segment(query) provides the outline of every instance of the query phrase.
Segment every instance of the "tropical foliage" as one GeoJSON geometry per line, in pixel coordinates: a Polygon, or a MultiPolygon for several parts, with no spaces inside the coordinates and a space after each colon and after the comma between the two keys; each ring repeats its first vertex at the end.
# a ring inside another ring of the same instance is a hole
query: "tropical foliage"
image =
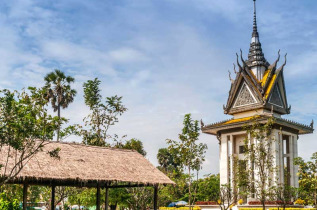
{"type": "MultiPolygon", "coordinates": [[[[56,70],[46,75],[44,79],[46,83],[44,89],[46,91],[44,96],[47,100],[51,102],[51,105],[55,113],[57,110],[57,115],[60,120],[61,117],[61,108],[65,109],[66,108],[68,107],[70,103],[72,103],[77,92],[76,90],[71,88],[71,83],[74,83],[75,79],[74,78],[70,76],[66,76],[62,71],[56,69],[56,70]]],[[[59,125],[57,131],[57,141],[61,140],[60,139],[60,135],[61,125],[59,125]]]]}
{"type": "Polygon", "coordinates": [[[0,91],[0,149],[2,152],[2,158],[9,159],[5,157],[15,155],[14,163],[8,164],[0,165],[1,172],[0,177],[0,186],[6,183],[11,179],[18,175],[23,168],[26,161],[33,157],[38,151],[40,151],[45,143],[53,138],[54,131],[56,130],[63,119],[59,119],[50,115],[46,109],[47,101],[44,97],[44,91],[46,90],[31,87],[26,91],[19,92],[15,91],[10,91],[5,89],[0,91]]]}
{"type": "Polygon", "coordinates": [[[198,138],[200,134],[200,129],[198,125],[198,121],[191,118],[191,114],[186,114],[184,118],[182,131],[179,135],[179,141],[167,139],[167,144],[169,145],[169,149],[174,155],[175,153],[175,158],[180,165],[184,171],[187,170],[188,180],[188,197],[189,207],[192,203],[192,173],[194,172],[199,173],[202,164],[205,159],[205,153],[208,145],[202,143],[198,143],[198,138]]]}
{"type": "Polygon", "coordinates": [[[84,89],[84,94],[85,104],[90,108],[90,114],[84,118],[84,122],[85,126],[79,126],[79,135],[81,135],[83,139],[83,143],[90,145],[101,146],[105,146],[110,144],[105,140],[113,138],[108,134],[109,128],[118,122],[118,117],[128,110],[122,103],[122,97],[116,96],[106,97],[104,104],[102,100],[100,85],[101,81],[97,78],[93,80],[89,80],[83,85],[84,89]]]}
{"type": "Polygon", "coordinates": [[[310,161],[305,161],[303,158],[299,157],[295,159],[295,164],[299,166],[299,173],[298,171],[299,179],[299,183],[301,192],[301,198],[305,200],[306,204],[308,204],[316,206],[317,204],[317,152],[314,152],[312,156],[310,161]]]}
{"type": "Polygon", "coordinates": [[[213,174],[212,174],[205,176],[205,177],[193,182],[194,189],[196,189],[195,192],[194,197],[194,201],[217,201],[219,197],[220,185],[220,179],[219,174],[215,175],[213,174]]]}
{"type": "MultiPolygon", "coordinates": [[[[6,164],[0,166],[6,173],[0,174],[0,210],[4,209],[15,210],[20,208],[19,204],[22,199],[22,185],[4,185],[17,175],[23,169],[25,161],[29,160],[39,151],[47,141],[52,140],[57,130],[57,141],[73,134],[81,136],[84,144],[99,146],[106,146],[124,149],[133,149],[146,157],[146,153],[142,141],[135,138],[126,141],[114,134],[109,135],[109,129],[119,122],[119,117],[127,111],[127,109],[119,96],[102,97],[99,79],[89,80],[83,84],[84,100],[90,112],[84,119],[84,125],[71,125],[62,130],[60,126],[69,121],[61,116],[61,109],[65,109],[73,102],[77,92],[71,86],[75,81],[73,77],[67,76],[61,70],[55,70],[45,77],[45,86],[41,88],[30,87],[20,92],[16,91],[0,90],[0,150],[5,151],[7,147],[11,151],[3,154],[7,157],[13,154],[17,157],[13,168],[6,168],[6,164]],[[57,116],[51,116],[47,110],[49,102],[57,116]]],[[[269,175],[275,171],[272,155],[270,149],[274,140],[271,136],[273,121],[269,120],[266,124],[253,123],[244,127],[248,137],[245,141],[245,160],[235,160],[229,164],[234,164],[236,175],[233,184],[240,190],[234,191],[231,185],[220,185],[219,175],[208,175],[200,178],[199,173],[205,158],[206,145],[199,142],[200,129],[197,120],[193,120],[190,114],[184,116],[183,127],[178,140],[167,139],[167,148],[160,148],[157,155],[159,165],[158,168],[175,182],[177,186],[160,186],[159,201],[160,206],[166,206],[172,202],[182,200],[186,201],[191,205],[197,201],[201,203],[217,204],[224,210],[232,207],[238,200],[238,193],[242,196],[251,195],[258,199],[257,204],[262,204],[263,208],[269,203],[268,199],[285,209],[288,204],[297,199],[296,204],[307,204],[316,205],[317,199],[317,153],[314,153],[310,161],[306,161],[299,157],[294,161],[299,167],[300,190],[282,185],[269,187],[272,182],[269,175]],[[255,174],[260,179],[253,179],[255,174]]],[[[153,205],[153,187],[147,188],[109,189],[109,202],[112,210],[118,207],[145,210],[153,205]]],[[[69,187],[56,187],[56,204],[64,201],[68,198],[67,204],[76,204],[82,206],[95,206],[96,200],[96,189],[80,189],[69,187]]],[[[30,186],[28,202],[35,203],[45,200],[49,204],[50,192],[50,187],[30,186]]],[[[59,147],[47,154],[58,158],[59,147]]],[[[101,201],[104,202],[105,190],[101,191],[101,201]]],[[[191,209],[200,209],[196,207],[191,209]]]]}

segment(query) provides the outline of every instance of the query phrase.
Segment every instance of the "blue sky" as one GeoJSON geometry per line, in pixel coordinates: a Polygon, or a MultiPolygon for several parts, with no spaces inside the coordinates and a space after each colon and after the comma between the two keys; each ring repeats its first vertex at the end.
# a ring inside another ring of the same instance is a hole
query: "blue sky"
{"type": "MultiPolygon", "coordinates": [[[[129,138],[137,138],[143,141],[150,161],[156,164],[156,154],[158,149],[166,146],[165,138],[176,138],[181,129],[184,114],[192,112],[194,119],[203,119],[206,124],[230,118],[223,114],[222,106],[226,101],[230,85],[228,77],[228,69],[232,70],[232,64],[235,60],[235,53],[242,49],[246,58],[251,36],[253,4],[251,0],[86,0],[13,0],[0,2],[0,67],[1,71],[0,88],[19,89],[32,85],[39,86],[43,85],[43,77],[53,69],[60,69],[76,78],[75,88],[79,91],[75,101],[67,110],[62,111],[62,115],[71,119],[71,123],[80,123],[88,111],[84,104],[82,96],[82,83],[98,76],[102,82],[103,96],[110,96],[115,94],[123,96],[123,102],[130,110],[120,118],[120,122],[110,132],[122,135],[127,134],[129,138]]],[[[277,58],[277,52],[280,48],[282,53],[288,53],[288,63],[285,69],[285,75],[288,100],[292,107],[292,114],[285,117],[308,125],[312,118],[316,118],[317,100],[317,72],[315,68],[317,64],[317,2],[313,0],[258,0],[258,27],[265,56],[270,63],[277,58]]],[[[209,145],[202,174],[218,173],[218,144],[215,137],[202,134],[201,141],[209,145]]],[[[308,158],[317,149],[316,134],[299,137],[299,155],[308,158]]]]}

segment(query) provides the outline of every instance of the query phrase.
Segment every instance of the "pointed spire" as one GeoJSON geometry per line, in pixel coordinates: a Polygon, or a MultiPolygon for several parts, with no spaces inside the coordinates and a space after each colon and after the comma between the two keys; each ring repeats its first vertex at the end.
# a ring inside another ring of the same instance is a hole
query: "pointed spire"
{"type": "Polygon", "coordinates": [[[248,60],[245,62],[249,65],[248,66],[253,72],[256,76],[258,80],[261,80],[265,71],[269,65],[269,64],[266,60],[262,51],[261,43],[260,42],[259,35],[257,27],[257,23],[256,6],[256,0],[253,0],[254,4],[254,10],[253,25],[253,29],[251,42],[248,56],[248,60]]]}
{"type": "Polygon", "coordinates": [[[259,35],[257,30],[257,26],[256,11],[256,0],[252,0],[254,1],[254,13],[253,26],[253,30],[252,37],[259,37],[259,35]]]}

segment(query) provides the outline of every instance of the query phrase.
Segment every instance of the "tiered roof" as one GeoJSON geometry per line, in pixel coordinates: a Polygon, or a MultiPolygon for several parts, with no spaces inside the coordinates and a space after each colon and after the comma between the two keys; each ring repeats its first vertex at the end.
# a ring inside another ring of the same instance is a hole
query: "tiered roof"
{"type": "Polygon", "coordinates": [[[224,108],[225,114],[233,114],[245,111],[254,110],[261,108],[270,110],[273,109],[279,114],[290,114],[290,108],[288,106],[284,81],[283,71],[286,64],[286,54],[285,57],[285,62],[277,69],[277,65],[280,59],[280,52],[279,50],[277,59],[271,66],[266,60],[263,53],[257,27],[256,8],[255,0],[254,1],[254,12],[253,29],[250,47],[248,56],[248,60],[244,61],[241,50],[240,59],[243,65],[240,65],[238,53],[237,56],[238,73],[235,69],[236,77],[232,83],[227,104],[224,108]]]}
{"type": "Polygon", "coordinates": [[[287,102],[285,86],[283,73],[286,62],[286,55],[285,57],[285,61],[278,69],[277,66],[278,62],[280,59],[280,55],[278,52],[278,58],[273,64],[268,66],[266,70],[264,71],[263,78],[260,80],[255,76],[251,69],[251,65],[249,61],[244,61],[243,57],[242,52],[240,57],[243,64],[241,66],[238,59],[237,60],[239,70],[233,83],[229,92],[228,100],[226,106],[224,106],[224,110],[225,114],[233,114],[245,111],[255,110],[261,108],[265,109],[270,110],[274,109],[274,111],[280,114],[290,114],[290,108],[287,102]],[[245,97],[247,96],[252,100],[246,100],[245,97]],[[244,100],[238,104],[235,103],[240,100],[244,100]],[[243,95],[240,95],[243,91],[247,92],[243,95]]]}
{"type": "Polygon", "coordinates": [[[237,62],[238,70],[236,70],[236,64],[234,70],[236,74],[235,80],[230,79],[232,84],[229,92],[229,96],[226,105],[224,105],[224,113],[227,114],[234,115],[233,119],[220,122],[205,126],[202,125],[202,131],[209,134],[218,135],[220,131],[236,129],[241,129],[242,125],[250,122],[254,117],[261,122],[266,122],[269,117],[273,117],[277,127],[281,126],[290,129],[296,133],[300,134],[313,133],[313,123],[309,126],[286,120],[281,118],[281,115],[290,114],[291,107],[289,106],[287,101],[284,77],[284,68],[286,64],[286,53],[285,60],[278,68],[278,64],[280,60],[280,51],[278,51],[278,56],[275,62],[271,64],[268,63],[264,56],[259,36],[257,24],[256,9],[256,0],[254,0],[254,13],[252,37],[248,56],[248,60],[244,60],[241,49],[240,57],[237,53],[237,62]]]}
{"type": "Polygon", "coordinates": [[[235,129],[239,129],[244,126],[252,123],[255,121],[259,123],[266,123],[272,117],[275,125],[275,128],[279,129],[282,128],[286,128],[300,135],[303,134],[313,133],[314,129],[313,128],[313,124],[312,122],[310,126],[299,123],[286,119],[285,119],[278,117],[273,117],[272,115],[268,114],[263,114],[261,115],[256,115],[251,117],[247,117],[235,119],[231,119],[219,122],[204,126],[202,129],[203,132],[208,134],[217,135],[219,131],[224,132],[228,131],[228,132],[233,130],[235,129]]]}

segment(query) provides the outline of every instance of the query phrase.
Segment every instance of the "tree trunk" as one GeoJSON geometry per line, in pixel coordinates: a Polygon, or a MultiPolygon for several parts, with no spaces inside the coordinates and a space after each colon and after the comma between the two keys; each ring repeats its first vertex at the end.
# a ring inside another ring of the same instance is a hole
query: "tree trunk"
{"type": "MultiPolygon", "coordinates": [[[[196,200],[197,193],[198,183],[195,187],[193,191],[194,195],[192,201],[193,205],[194,204],[196,200]]],[[[198,182],[199,178],[199,170],[197,170],[196,178],[197,184],[198,182]]]]}
{"type": "Polygon", "coordinates": [[[189,210],[191,210],[191,169],[192,168],[188,167],[189,173],[189,210]]]}
{"type": "MultiPolygon", "coordinates": [[[[60,139],[60,129],[61,125],[60,127],[60,121],[59,123],[57,133],[57,141],[61,140],[60,139]]],[[[60,120],[61,119],[60,112],[60,103],[58,106],[58,119],[60,120]]]]}
{"type": "Polygon", "coordinates": [[[315,200],[315,207],[317,207],[317,187],[316,185],[316,189],[314,194],[315,200]]]}

